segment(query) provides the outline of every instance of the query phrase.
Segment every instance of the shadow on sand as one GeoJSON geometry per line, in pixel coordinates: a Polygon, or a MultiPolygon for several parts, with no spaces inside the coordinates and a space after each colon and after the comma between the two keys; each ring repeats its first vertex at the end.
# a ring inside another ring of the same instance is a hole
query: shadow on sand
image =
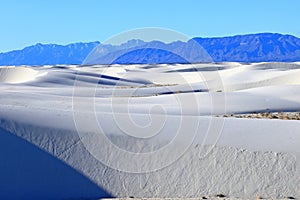
{"type": "Polygon", "coordinates": [[[112,196],[79,172],[60,160],[25,140],[0,128],[0,199],[95,199],[112,196]]]}

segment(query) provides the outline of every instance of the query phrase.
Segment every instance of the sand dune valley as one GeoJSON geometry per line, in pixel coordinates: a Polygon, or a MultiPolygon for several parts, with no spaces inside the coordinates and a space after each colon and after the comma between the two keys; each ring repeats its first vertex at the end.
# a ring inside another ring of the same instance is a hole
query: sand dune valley
{"type": "Polygon", "coordinates": [[[127,198],[221,198],[253,199],[260,198],[275,199],[300,198],[300,131],[300,63],[233,63],[224,63],[133,65],[75,65],[0,67],[0,193],[3,199],[21,199],[25,197],[32,199],[48,199],[63,199],[78,198],[93,199],[118,197],[127,198]]]}

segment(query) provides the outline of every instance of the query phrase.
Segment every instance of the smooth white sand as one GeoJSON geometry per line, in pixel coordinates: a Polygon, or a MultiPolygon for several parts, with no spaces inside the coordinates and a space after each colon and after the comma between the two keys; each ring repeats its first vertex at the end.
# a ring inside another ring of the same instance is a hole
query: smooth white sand
{"type": "Polygon", "coordinates": [[[39,74],[38,71],[30,68],[20,67],[17,68],[13,67],[1,67],[0,70],[0,83],[23,83],[25,82],[34,80],[36,77],[44,75],[46,73],[42,74],[39,74]]]}
{"type": "MultiPolygon", "coordinates": [[[[66,190],[65,198],[71,198],[73,193],[76,197],[105,197],[105,191],[116,197],[199,197],[206,195],[224,194],[230,197],[255,198],[259,195],[266,198],[300,197],[300,177],[298,163],[300,136],[299,132],[300,122],[264,119],[244,119],[213,117],[222,114],[282,111],[300,111],[300,65],[296,63],[262,63],[250,64],[230,63],[208,64],[190,65],[138,65],[88,66],[84,67],[74,66],[55,66],[14,68],[0,67],[0,81],[1,98],[0,105],[0,124],[2,140],[1,151],[18,144],[16,140],[9,139],[4,135],[13,134],[35,145],[57,159],[61,160],[104,191],[92,189],[86,193],[68,186],[51,187],[53,197],[60,197],[61,191],[66,190]]],[[[26,154],[19,158],[5,170],[0,171],[0,195],[21,197],[24,192],[43,195],[44,185],[39,188],[37,179],[34,188],[14,186],[26,175],[38,176],[34,171],[27,171],[11,177],[7,175],[23,168],[18,163],[30,156],[26,154]]],[[[54,177],[64,177],[56,171],[49,167],[49,174],[54,177]]],[[[78,184],[90,185],[86,181],[78,178],[78,184]]],[[[6,163],[2,154],[0,163],[6,163]]]]}

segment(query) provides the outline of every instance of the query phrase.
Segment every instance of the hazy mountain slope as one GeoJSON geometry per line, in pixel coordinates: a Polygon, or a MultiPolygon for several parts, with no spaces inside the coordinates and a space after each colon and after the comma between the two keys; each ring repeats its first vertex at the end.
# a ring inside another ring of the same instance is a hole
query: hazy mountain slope
{"type": "Polygon", "coordinates": [[[63,64],[81,64],[84,59],[93,48],[100,44],[99,42],[92,42],[88,43],[77,43],[66,45],[67,46],[52,44],[38,44],[24,48],[23,50],[18,50],[0,54],[0,65],[43,65],[50,64],[48,65],[63,64]]]}
{"type": "Polygon", "coordinates": [[[216,61],[228,61],[251,62],[274,61],[300,61],[300,39],[296,37],[289,35],[274,34],[268,33],[262,34],[256,34],[236,36],[232,37],[216,38],[195,38],[195,40],[201,44],[213,58],[216,61]]]}

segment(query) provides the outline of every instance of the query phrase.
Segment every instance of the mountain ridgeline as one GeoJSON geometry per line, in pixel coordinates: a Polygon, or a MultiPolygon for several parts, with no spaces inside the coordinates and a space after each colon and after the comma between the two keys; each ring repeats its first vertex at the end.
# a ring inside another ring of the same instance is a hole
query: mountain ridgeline
{"type": "Polygon", "coordinates": [[[27,47],[21,50],[10,51],[10,52],[0,54],[0,65],[46,65],[69,64],[81,64],[85,58],[96,46],[100,44],[99,42],[91,42],[89,43],[76,43],[63,46],[64,45],[50,44],[41,44],[39,43],[35,45],[27,47]]]}
{"type": "Polygon", "coordinates": [[[300,39],[291,35],[285,35],[269,33],[256,34],[242,35],[229,37],[211,38],[194,38],[186,42],[178,41],[166,44],[158,41],[145,42],[141,40],[131,40],[119,45],[100,44],[100,42],[80,43],[69,44],[65,46],[53,44],[38,44],[24,48],[23,50],[18,50],[0,54],[0,65],[47,65],[70,64],[144,64],[167,63],[183,63],[206,62],[291,62],[300,61],[300,39]]]}

